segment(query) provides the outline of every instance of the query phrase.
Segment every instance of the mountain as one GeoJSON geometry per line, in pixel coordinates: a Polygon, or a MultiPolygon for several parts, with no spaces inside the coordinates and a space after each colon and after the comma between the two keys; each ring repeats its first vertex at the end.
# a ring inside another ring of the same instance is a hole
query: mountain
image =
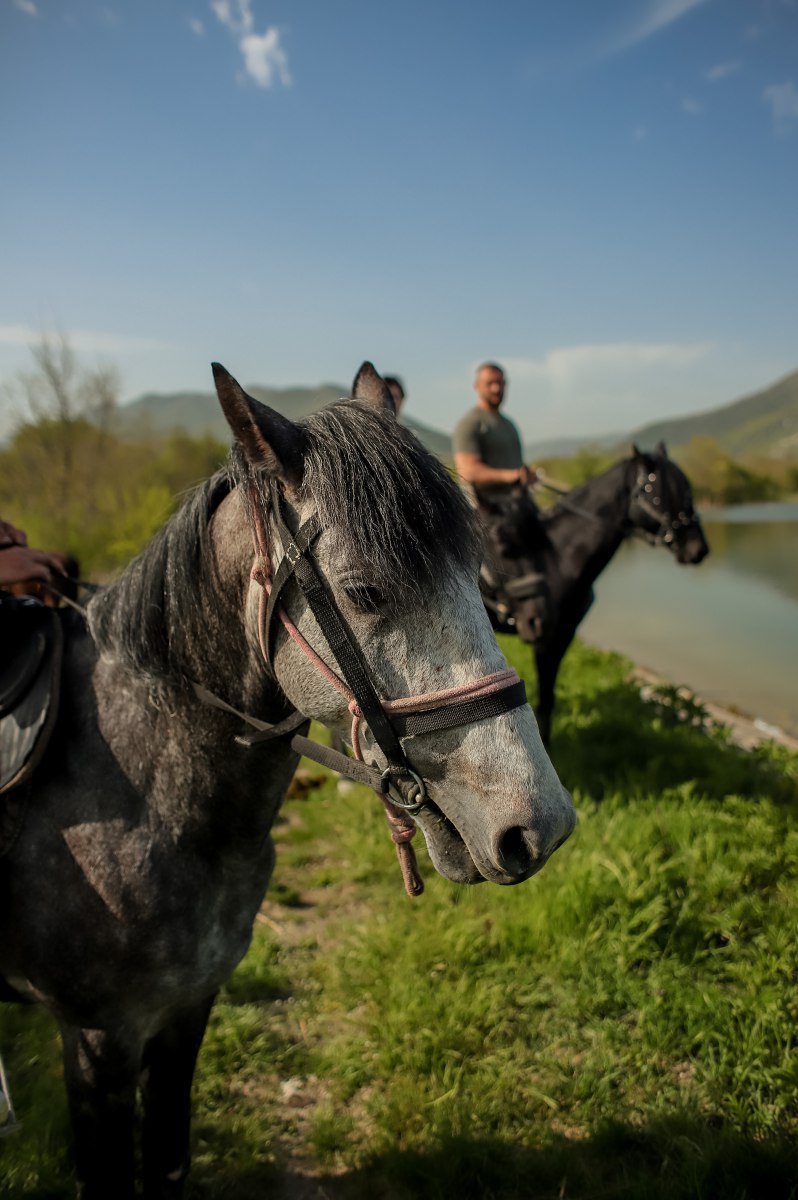
{"type": "Polygon", "coordinates": [[[690,416],[653,422],[636,431],[630,438],[647,448],[661,440],[674,449],[682,447],[695,436],[711,437],[734,458],[756,455],[786,458],[798,458],[798,370],[768,387],[721,407],[690,416]]]}
{"type": "Polygon", "coordinates": [[[661,440],[678,453],[693,437],[704,436],[713,439],[731,456],[738,459],[753,456],[798,459],[798,370],[765,388],[720,407],[690,415],[651,422],[626,434],[567,436],[530,444],[526,448],[528,459],[535,461],[549,457],[570,457],[586,447],[627,453],[633,442],[648,450],[661,440]]]}
{"type": "MultiPolygon", "coordinates": [[[[164,434],[180,430],[196,436],[210,435],[225,443],[230,440],[230,432],[214,392],[180,392],[167,394],[147,393],[124,405],[118,412],[123,432],[130,434],[164,434]]],[[[247,392],[292,420],[298,420],[346,395],[348,388],[334,384],[325,384],[315,387],[272,388],[258,385],[247,385],[247,392]]],[[[445,461],[451,461],[451,440],[447,434],[429,427],[403,412],[401,419],[430,451],[445,461]]]]}
{"type": "MultiPolygon", "coordinates": [[[[711,437],[734,458],[758,455],[798,459],[798,370],[768,387],[720,407],[691,415],[652,422],[625,435],[619,433],[584,437],[566,436],[530,444],[525,448],[529,461],[569,456],[586,447],[627,452],[633,441],[648,449],[662,439],[676,453],[695,436],[711,437]]],[[[119,412],[125,432],[164,433],[179,429],[195,435],[210,434],[227,443],[230,434],[214,393],[181,392],[166,394],[148,393],[125,405],[119,412]]],[[[326,384],[315,387],[274,388],[251,385],[248,392],[295,421],[347,394],[345,386],[326,384]]],[[[452,462],[451,437],[403,413],[402,420],[434,454],[446,462],[452,462]]]]}

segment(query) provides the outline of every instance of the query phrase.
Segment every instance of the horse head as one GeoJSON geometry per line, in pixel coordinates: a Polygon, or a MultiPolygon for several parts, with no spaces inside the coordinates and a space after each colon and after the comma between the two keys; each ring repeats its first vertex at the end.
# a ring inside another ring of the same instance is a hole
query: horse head
{"type": "Polygon", "coordinates": [[[681,564],[698,564],[708,555],[709,549],[700,520],[695,511],[690,483],[675,462],[668,457],[665,443],[660,441],[652,453],[645,453],[634,445],[631,463],[634,471],[628,515],[631,526],[640,530],[657,544],[664,544],[681,564]]]}
{"type": "Polygon", "coordinates": [[[572,805],[542,746],[534,717],[523,696],[490,715],[486,708],[457,702],[458,696],[472,699],[509,675],[477,589],[478,543],[471,511],[445,470],[396,419],[388,391],[371,364],[364,363],[356,378],[352,396],[296,424],[249,396],[221,366],[213,366],[219,400],[236,439],[239,480],[260,564],[253,572],[245,616],[252,642],[259,636],[269,671],[296,710],[338,732],[365,762],[390,776],[393,754],[405,757],[421,800],[407,807],[424,833],[432,860],[439,873],[457,882],[518,883],[534,874],[571,832],[576,822],[572,805]],[[369,713],[348,685],[355,677],[378,698],[369,713]],[[448,703],[458,710],[457,720],[437,719],[448,703]],[[411,711],[427,718],[411,728],[404,714],[411,711]],[[263,619],[264,582],[272,597],[263,619]]]}
{"type": "MultiPolygon", "coordinates": [[[[512,629],[525,643],[536,644],[548,635],[551,613],[547,598],[547,583],[538,565],[540,552],[546,547],[547,541],[544,525],[526,490],[518,487],[501,504],[479,497],[479,512],[485,540],[485,560],[482,571],[484,593],[494,592],[499,610],[503,605],[511,607],[512,629]]],[[[503,624],[500,620],[494,623],[501,629],[503,624]]],[[[482,597],[490,604],[490,595],[482,597]]]]}

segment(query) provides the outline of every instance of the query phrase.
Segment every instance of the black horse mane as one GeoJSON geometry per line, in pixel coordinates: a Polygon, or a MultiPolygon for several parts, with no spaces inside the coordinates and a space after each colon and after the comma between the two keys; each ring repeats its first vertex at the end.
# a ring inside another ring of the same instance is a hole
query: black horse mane
{"type": "Polygon", "coordinates": [[[546,521],[561,513],[570,511],[566,505],[584,506],[591,509],[592,504],[585,504],[585,500],[595,503],[602,493],[604,483],[612,481],[614,486],[608,495],[617,495],[615,481],[624,475],[624,481],[630,488],[634,480],[634,474],[631,469],[635,461],[634,456],[619,460],[608,468],[569,491],[565,497],[558,499],[556,503],[542,512],[542,519],[546,521]]]}
{"type": "Polygon", "coordinates": [[[224,622],[217,604],[219,591],[210,533],[210,518],[236,483],[231,471],[223,468],[198,487],[127,567],[120,577],[94,597],[89,606],[89,627],[100,652],[119,659],[152,680],[167,678],[178,679],[185,675],[188,648],[210,638],[224,638],[224,622]]]}
{"type": "MultiPolygon", "coordinates": [[[[341,401],[302,420],[306,443],[302,496],[312,497],[323,528],[332,530],[341,559],[358,565],[364,583],[403,596],[418,596],[451,565],[476,565],[479,545],[473,513],[445,469],[395,417],[358,402],[341,401]]],[[[229,614],[223,606],[210,535],[210,518],[230,491],[239,487],[248,509],[256,494],[265,513],[270,505],[269,478],[247,462],[239,449],[234,447],[228,466],[200,485],[114,583],[103,590],[90,604],[90,627],[99,651],[121,660],[151,679],[185,679],[192,648],[205,643],[229,645],[229,614]]]]}
{"type": "MultiPolygon", "coordinates": [[[[603,483],[612,481],[614,487],[617,479],[622,477],[626,486],[631,489],[634,484],[638,468],[643,468],[658,475],[666,506],[670,503],[678,507],[691,502],[689,498],[691,494],[690,484],[680,467],[664,452],[658,450],[651,452],[639,452],[619,460],[602,472],[573,489],[563,498],[568,504],[579,505],[586,500],[594,501],[601,498],[603,483]]],[[[566,504],[559,500],[542,514],[544,520],[567,510],[566,504]]]]}

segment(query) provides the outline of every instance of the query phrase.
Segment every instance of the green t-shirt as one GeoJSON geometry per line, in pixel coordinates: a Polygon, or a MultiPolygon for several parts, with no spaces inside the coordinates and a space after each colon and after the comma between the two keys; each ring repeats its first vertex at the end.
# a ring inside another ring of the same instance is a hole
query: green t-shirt
{"type": "MultiPolygon", "coordinates": [[[[477,405],[462,417],[455,428],[453,436],[453,450],[455,454],[461,453],[474,454],[487,466],[499,469],[518,469],[524,462],[520,438],[515,424],[500,412],[485,410],[477,405]]],[[[481,487],[475,490],[490,499],[493,495],[504,495],[512,485],[493,484],[488,487],[481,487]]]]}

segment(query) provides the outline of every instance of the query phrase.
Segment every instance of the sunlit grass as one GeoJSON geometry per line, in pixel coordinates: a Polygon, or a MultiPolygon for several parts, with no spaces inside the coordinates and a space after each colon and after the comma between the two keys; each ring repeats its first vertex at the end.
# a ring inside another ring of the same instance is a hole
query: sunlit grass
{"type": "MultiPolygon", "coordinates": [[[[580,811],[578,830],[540,875],[520,888],[455,887],[434,874],[422,849],[418,854],[428,888],[421,900],[407,900],[378,803],[363,788],[340,796],[333,781],[288,802],[279,827],[277,875],[249,954],[219,998],[197,1073],[193,1195],[249,1199],[269,1194],[364,1198],[445,1197],[760,1200],[798,1196],[798,1074],[795,1031],[798,1027],[798,811],[795,758],[780,751],[740,752],[718,731],[708,731],[643,702],[619,658],[576,646],[564,669],[552,756],[580,811]]],[[[65,1114],[53,1026],[41,1013],[9,1011],[0,1018],[0,1037],[25,1129],[0,1145],[0,1194],[28,1199],[70,1195],[65,1114]]],[[[527,652],[508,641],[507,655],[527,674],[527,652]]]]}

